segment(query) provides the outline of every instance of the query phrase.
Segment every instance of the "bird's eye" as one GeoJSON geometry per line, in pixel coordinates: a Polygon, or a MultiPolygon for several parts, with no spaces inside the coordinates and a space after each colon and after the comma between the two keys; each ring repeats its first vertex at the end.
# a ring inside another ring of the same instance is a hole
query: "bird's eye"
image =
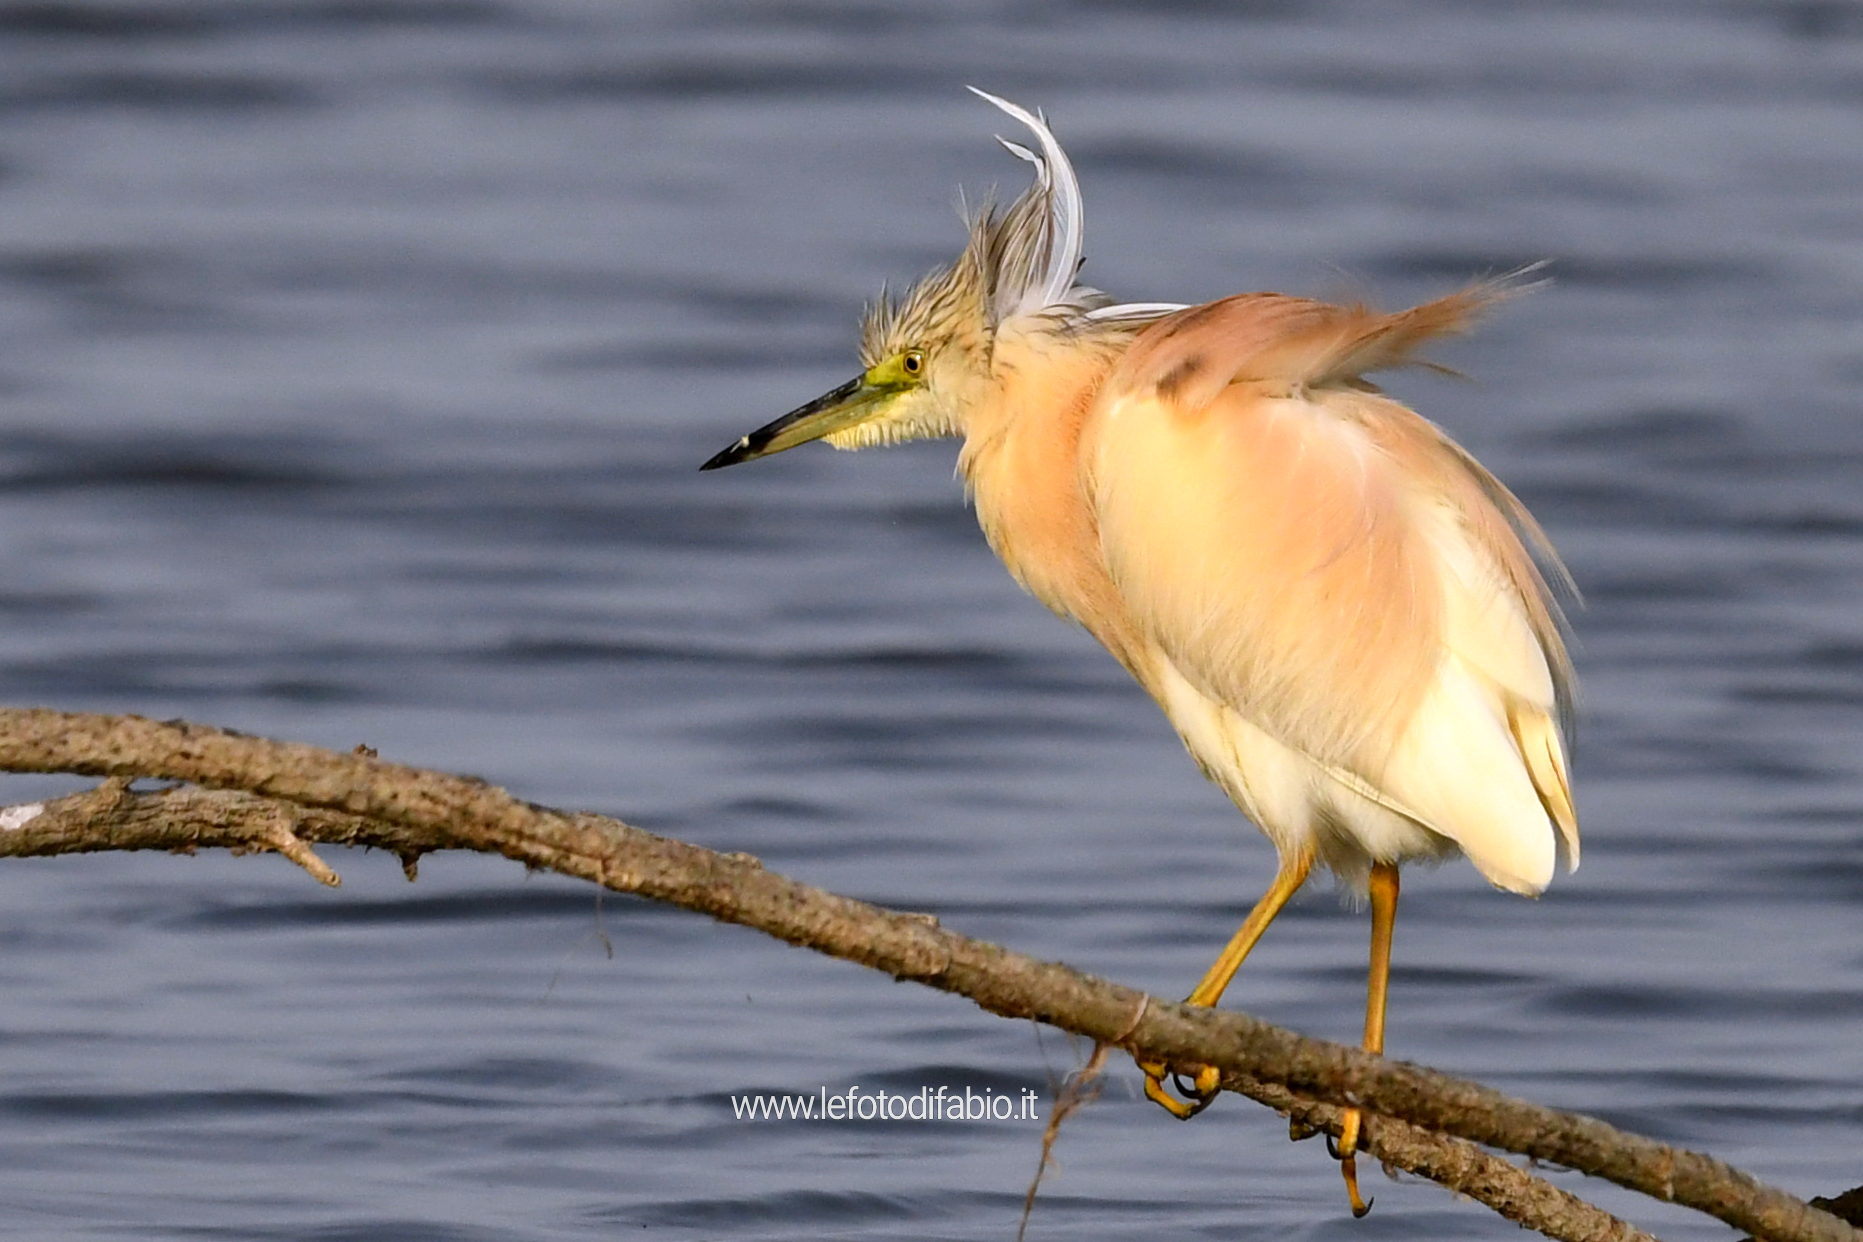
{"type": "Polygon", "coordinates": [[[922,374],[924,362],[922,352],[915,350],[904,353],[901,364],[903,371],[909,376],[916,376],[922,374]]]}

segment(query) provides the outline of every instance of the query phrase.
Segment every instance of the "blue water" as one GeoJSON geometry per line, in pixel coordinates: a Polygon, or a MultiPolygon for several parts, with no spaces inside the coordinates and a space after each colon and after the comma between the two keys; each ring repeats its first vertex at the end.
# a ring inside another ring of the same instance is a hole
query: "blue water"
{"type": "MultiPolygon", "coordinates": [[[[860,305],[956,251],[955,188],[1021,187],[969,82],[1048,110],[1085,183],[1090,279],[1126,299],[1199,300],[1253,287],[1404,302],[1540,258],[1556,281],[1441,355],[1475,381],[1393,380],[1517,488],[1553,532],[1589,602],[1574,618],[1585,695],[1576,763],[1586,862],[1534,903],[1491,892],[1464,863],[1406,879],[1389,1034],[1391,1052],[1717,1154],[1806,1195],[1863,1183],[1863,151],[1863,9],[1849,3],[1388,4],[605,4],[557,0],[0,0],[0,696],[7,702],[182,717],[487,777],[529,800],[602,811],[1169,996],[1186,991],[1273,872],[1272,850],[1195,772],[1157,711],[1098,648],[1019,593],[981,543],[940,443],[852,457],[814,448],[718,475],[695,472],[712,451],[850,375],[860,305]]],[[[749,1091],[1042,1089],[1081,1055],[1061,1037],[740,931],[480,857],[430,857],[410,886],[391,857],[327,851],[345,886],[324,891],[280,858],[98,856],[0,865],[0,1234],[37,1239],[1007,1238],[1036,1159],[1039,1124],[737,1122],[729,1098],[749,1091]]],[[[1426,1183],[1372,1181],[1374,1215],[1350,1221],[1332,1162],[1239,1098],[1184,1126],[1139,1100],[1129,1063],[1064,1131],[1030,1237],[1502,1238],[1512,1227],[1426,1183]]],[[[1232,1004],[1315,1035],[1355,1038],[1367,925],[1319,884],[1284,915],[1231,991],[1232,1004]]],[[[1718,1225],[1558,1174],[1671,1238],[1723,1238],[1718,1225]]],[[[11,777],[6,802],[69,785],[11,777]]]]}

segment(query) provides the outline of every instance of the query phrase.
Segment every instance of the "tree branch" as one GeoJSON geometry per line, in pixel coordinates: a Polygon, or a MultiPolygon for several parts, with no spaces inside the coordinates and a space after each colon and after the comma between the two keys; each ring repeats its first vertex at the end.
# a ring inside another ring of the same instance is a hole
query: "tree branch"
{"type": "Polygon", "coordinates": [[[590,814],[567,814],[521,802],[483,782],[188,724],[26,709],[0,709],[0,770],[70,772],[105,777],[179,780],[259,797],[223,796],[185,790],[140,796],[112,786],[48,804],[35,816],[15,807],[0,815],[0,855],[124,848],[278,850],[307,866],[308,840],[379,846],[411,862],[434,849],[458,848],[498,854],[763,931],[782,940],[968,997],[992,1013],[1041,1021],[1170,1065],[1216,1065],[1229,1085],[1318,1128],[1336,1129],[1339,1104],[1366,1106],[1371,1153],[1480,1199],[1505,1216],[1572,1241],[1645,1235],[1468,1143],[1445,1140],[1433,1130],[1579,1170],[1716,1216],[1768,1242],[1863,1242],[1863,1232],[1706,1155],[1675,1149],[1583,1117],[1516,1100],[1479,1085],[1283,1030],[1238,1012],[1192,1009],[947,931],[929,916],[891,912],[788,880],[745,855],[721,855],[590,814]]]}
{"type": "MultiPolygon", "coordinates": [[[[225,848],[237,854],[272,851],[286,854],[325,883],[336,883],[334,871],[308,851],[308,842],[379,848],[398,854],[411,872],[411,860],[433,848],[433,833],[352,814],[307,807],[241,791],[181,787],[147,793],[128,792],[126,781],[114,778],[96,789],[0,813],[0,856],[41,856],[80,852],[151,849],[191,853],[203,848],[225,848]],[[292,825],[291,849],[280,845],[277,825],[287,817],[292,825]]],[[[1368,1117],[1360,1145],[1370,1155],[1483,1203],[1506,1218],[1568,1242],[1656,1242],[1651,1236],[1477,1146],[1386,1118],[1368,1117]]],[[[1310,1131],[1340,1133],[1342,1110],[1257,1079],[1231,1073],[1222,1085],[1277,1109],[1310,1131]]]]}

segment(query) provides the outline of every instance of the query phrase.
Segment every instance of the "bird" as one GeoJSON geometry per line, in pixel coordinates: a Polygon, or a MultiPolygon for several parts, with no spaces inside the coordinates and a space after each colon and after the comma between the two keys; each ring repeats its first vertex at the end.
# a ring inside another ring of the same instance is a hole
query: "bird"
{"type": "MultiPolygon", "coordinates": [[[[1516,497],[1445,432],[1365,378],[1371,372],[1430,364],[1419,352],[1523,289],[1523,268],[1394,313],[1270,292],[1247,292],[1197,305],[1119,301],[1081,282],[1083,209],[1077,176],[1044,115],[970,87],[1033,134],[1033,145],[998,136],[1005,149],[1033,167],[1033,183],[1004,209],[988,201],[969,215],[963,252],[894,300],[883,293],[863,317],[858,376],[730,444],[700,467],[711,471],[821,440],[843,450],[935,437],[961,438],[958,468],[989,546],[1028,593],[1096,638],[1159,704],[1199,768],[1277,848],[1277,875],[1185,1003],[1213,1007],[1273,919],[1319,866],[1370,903],[1372,931],[1363,1048],[1381,1055],[1400,864],[1465,856],[1495,888],[1535,897],[1550,883],[1559,853],[1576,868],[1580,841],[1568,766],[1575,684],[1560,596],[1577,593],[1544,531],[1516,497]]],[[[1146,1095],[1180,1118],[1195,1116],[1220,1092],[1213,1067],[1180,1067],[1170,1092],[1164,1065],[1141,1060],[1146,1095]]],[[[1335,1147],[1354,1216],[1368,1212],[1355,1176],[1363,1113],[1347,1109],[1335,1147]]]]}

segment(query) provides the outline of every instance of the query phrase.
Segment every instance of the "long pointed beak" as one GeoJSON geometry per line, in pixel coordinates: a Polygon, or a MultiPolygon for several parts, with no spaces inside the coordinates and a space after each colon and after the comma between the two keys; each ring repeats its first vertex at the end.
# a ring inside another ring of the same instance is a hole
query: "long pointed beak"
{"type": "Polygon", "coordinates": [[[886,387],[869,384],[864,374],[745,436],[704,463],[700,470],[712,470],[770,455],[825,436],[861,421],[873,414],[877,403],[890,394],[886,387]]]}

